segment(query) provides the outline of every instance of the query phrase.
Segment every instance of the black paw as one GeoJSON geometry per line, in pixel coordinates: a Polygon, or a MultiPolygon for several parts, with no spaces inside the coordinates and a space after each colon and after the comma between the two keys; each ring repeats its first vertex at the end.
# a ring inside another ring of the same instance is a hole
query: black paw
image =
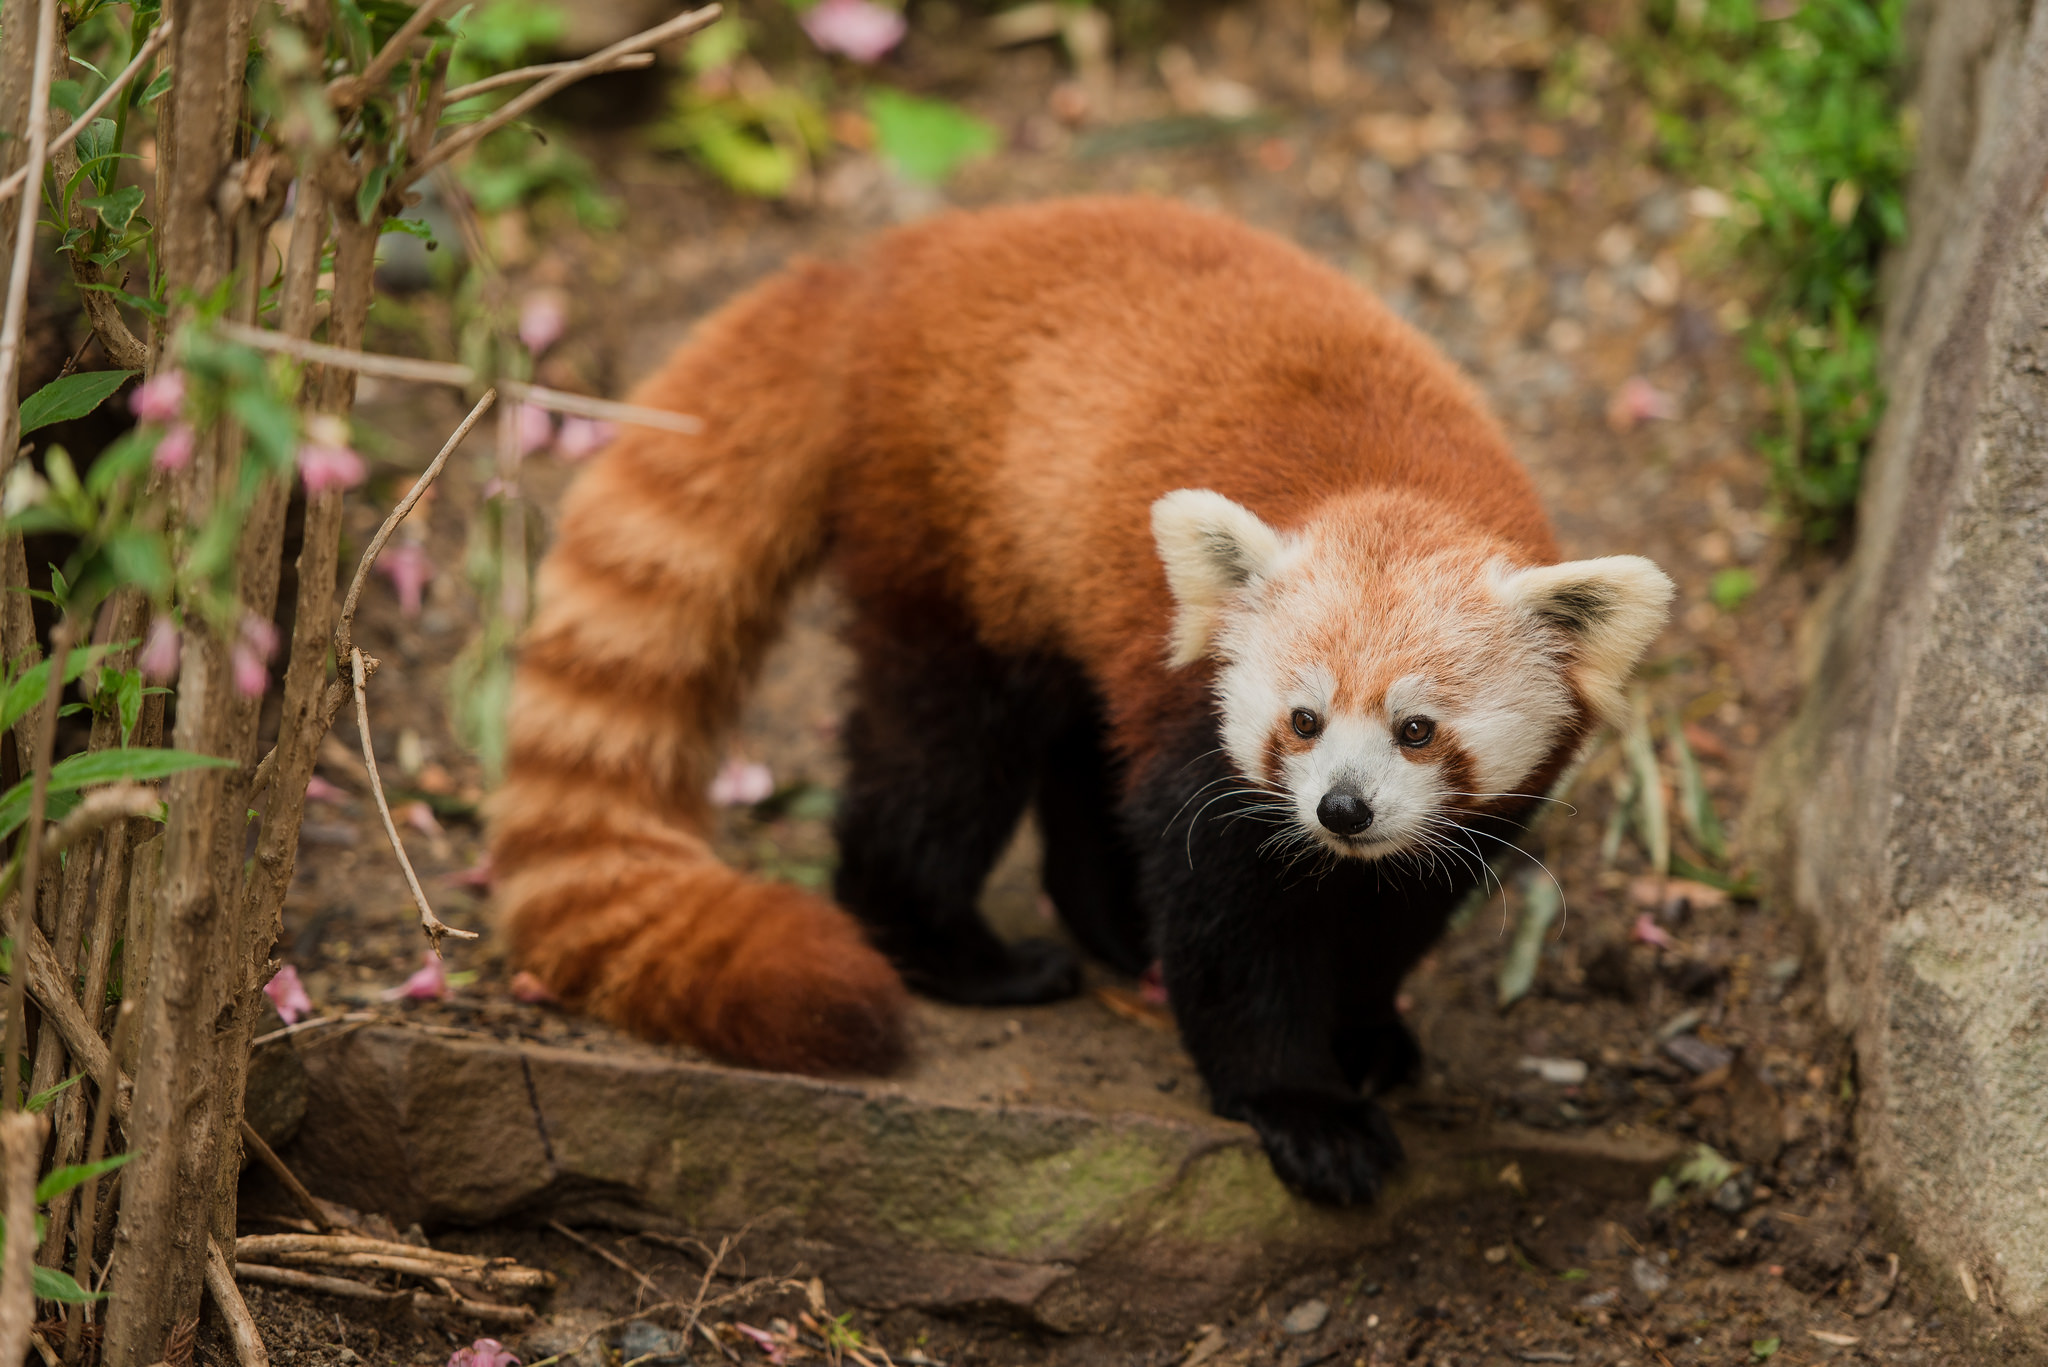
{"type": "Polygon", "coordinates": [[[1047,939],[1028,939],[1005,947],[1003,957],[935,972],[911,970],[905,976],[912,987],[926,995],[961,1004],[991,1006],[1040,1004],[1077,996],[1081,986],[1081,966],[1075,954],[1064,945],[1047,939]]]}
{"type": "Polygon", "coordinates": [[[1338,1043],[1338,1055],[1347,1080],[1354,1086],[1364,1086],[1376,1095],[1413,1081],[1423,1059],[1419,1044],[1411,1030],[1401,1021],[1396,1019],[1366,1027],[1338,1043]]]}
{"type": "Polygon", "coordinates": [[[1350,1206],[1368,1203],[1377,1198],[1386,1175],[1403,1161],[1402,1147],[1382,1109],[1371,1101],[1322,1091],[1290,1090],[1264,1093],[1234,1106],[1226,1113],[1254,1125],[1277,1175],[1287,1186],[1308,1199],[1327,1205],[1350,1206]]]}

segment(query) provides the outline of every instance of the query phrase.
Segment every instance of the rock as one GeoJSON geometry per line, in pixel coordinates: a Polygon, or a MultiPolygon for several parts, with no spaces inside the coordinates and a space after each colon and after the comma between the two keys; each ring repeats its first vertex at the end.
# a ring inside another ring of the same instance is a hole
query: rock
{"type": "Polygon", "coordinates": [[[1664,1041],[1662,1046],[1665,1053],[1695,1074],[1703,1075],[1729,1065],[1733,1059],[1732,1051],[1703,1041],[1693,1034],[1678,1034],[1664,1041]]]}
{"type": "Polygon", "coordinates": [[[1646,1256],[1637,1255],[1632,1261],[1630,1267],[1631,1279],[1638,1290],[1646,1297],[1654,1299],[1662,1294],[1670,1285],[1670,1276],[1659,1263],[1646,1256]]]}
{"type": "Polygon", "coordinates": [[[1313,1333],[1322,1327],[1330,1313],[1330,1306],[1322,1299],[1310,1299],[1296,1306],[1283,1318],[1281,1326],[1285,1332],[1294,1335],[1305,1335],[1313,1333]]]}
{"type": "Polygon", "coordinates": [[[1582,1060],[1571,1058],[1559,1058],[1525,1056],[1517,1063],[1521,1071],[1535,1074],[1544,1081],[1557,1085],[1572,1086],[1583,1084],[1588,1076],[1588,1065],[1582,1060]]]}
{"type": "Polygon", "coordinates": [[[1828,1007],[1856,1043],[1858,1155],[1867,1181],[1919,1246],[1924,1266],[1995,1268],[2000,1323],[2040,1348],[2048,1328],[2048,1148],[2041,1145],[2041,1079],[2048,1076],[2048,881],[2041,876],[2042,781],[2048,758],[2048,564],[2048,225],[2038,197],[2048,174],[2048,0],[1947,0],[1915,6],[1912,105],[1920,117],[1905,248],[1888,270],[1883,348],[1888,410],[1867,465],[1854,555],[1815,623],[1803,708],[1771,753],[1744,823],[1749,849],[1786,902],[1815,926],[1828,1007]]]}

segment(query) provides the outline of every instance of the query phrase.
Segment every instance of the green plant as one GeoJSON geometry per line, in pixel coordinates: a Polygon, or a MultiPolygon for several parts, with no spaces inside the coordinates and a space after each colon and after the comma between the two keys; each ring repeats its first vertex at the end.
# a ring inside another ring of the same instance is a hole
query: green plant
{"type": "Polygon", "coordinates": [[[1780,500],[1816,541],[1839,532],[1858,493],[1862,461],[1883,409],[1874,326],[1880,257],[1904,232],[1903,186],[1911,151],[1911,130],[1896,94],[1904,0],[1810,0],[1787,11],[1746,0],[1666,0],[1652,7],[1647,33],[1634,49],[1636,75],[1649,97],[1662,153],[1673,167],[1727,193],[1732,250],[1753,269],[1761,299],[1745,338],[1745,354],[1777,398],[1777,426],[1762,439],[1780,500]]]}

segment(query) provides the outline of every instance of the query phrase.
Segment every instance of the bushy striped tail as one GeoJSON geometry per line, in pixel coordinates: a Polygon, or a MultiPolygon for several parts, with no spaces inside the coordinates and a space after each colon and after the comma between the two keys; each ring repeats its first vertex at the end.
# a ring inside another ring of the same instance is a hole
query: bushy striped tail
{"type": "Polygon", "coordinates": [[[508,774],[490,809],[496,898],[515,958],[566,1001],[652,1039],[687,1042],[740,1063],[801,1072],[883,1071],[901,1058],[904,990],[895,972],[842,909],[792,886],[763,882],[722,865],[707,844],[707,786],[762,654],[781,626],[791,591],[821,557],[830,460],[840,424],[832,353],[849,285],[844,271],[812,264],[784,273],[719,311],[633,400],[703,418],[699,437],[629,426],[568,492],[553,547],[540,568],[536,616],[522,644],[509,719],[508,774]]]}

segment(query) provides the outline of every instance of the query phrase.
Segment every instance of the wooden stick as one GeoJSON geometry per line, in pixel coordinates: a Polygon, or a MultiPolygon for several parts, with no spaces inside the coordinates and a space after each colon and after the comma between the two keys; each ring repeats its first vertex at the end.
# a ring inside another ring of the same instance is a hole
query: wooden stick
{"type": "Polygon", "coordinates": [[[517,1327],[532,1323],[537,1314],[531,1307],[433,1295],[418,1289],[389,1291],[355,1280],[303,1272],[296,1269],[256,1264],[239,1264],[234,1273],[238,1280],[286,1287],[344,1298],[392,1303],[410,1299],[415,1311],[437,1311],[465,1316],[487,1324],[517,1327]]]}
{"type": "Polygon", "coordinates": [[[450,935],[463,939],[477,939],[477,933],[447,926],[432,911],[397,831],[377,769],[367,712],[365,687],[366,677],[364,657],[360,649],[352,648],[350,654],[356,712],[360,739],[373,794],[388,837],[420,913],[421,928],[428,937],[435,954],[440,955],[442,937],[450,935]]]}
{"type": "Polygon", "coordinates": [[[353,647],[352,629],[360,595],[376,558],[403,520],[417,504],[440,473],[452,454],[497,399],[495,389],[486,391],[455,430],[406,495],[388,516],[364,551],[343,602],[334,635],[336,658],[346,657],[353,647]]]}
{"type": "Polygon", "coordinates": [[[217,1242],[209,1236],[204,1273],[205,1287],[227,1324],[239,1367],[269,1367],[269,1359],[253,1317],[236,1284],[235,1274],[217,1242]]]}
{"type": "MultiPolygon", "coordinates": [[[[36,738],[30,806],[25,829],[26,842],[17,921],[17,945],[24,942],[25,932],[35,926],[35,904],[43,843],[41,837],[54,744],[55,722],[74,629],[68,616],[53,629],[50,666],[36,738]]],[[[20,1103],[20,1076],[16,1061],[23,1042],[23,1003],[26,974],[14,973],[10,975],[4,1052],[0,1052],[0,1067],[5,1069],[4,1110],[12,1112],[20,1103]]]]}
{"type": "MultiPolygon", "coordinates": [[[[447,92],[443,100],[447,106],[503,87],[541,78],[576,66],[574,62],[557,62],[533,65],[489,76],[447,92]]],[[[653,64],[656,58],[652,52],[635,52],[623,55],[614,62],[596,71],[585,71],[585,75],[646,68],[653,64]]]]}
{"type": "MultiPolygon", "coordinates": [[[[36,1314],[31,1281],[35,1240],[32,1234],[35,1216],[34,1191],[43,1136],[43,1116],[34,1113],[12,1112],[0,1117],[0,1163],[4,1163],[4,1200],[0,1200],[12,1236],[5,1240],[4,1254],[0,1254],[0,1363],[20,1364],[27,1352],[36,1314]]],[[[9,1059],[9,1072],[16,1071],[9,1059]]]]}
{"type": "Polygon", "coordinates": [[[615,43],[595,54],[565,65],[484,118],[435,143],[404,174],[402,183],[408,184],[531,109],[567,85],[606,68],[610,62],[629,53],[642,51],[706,27],[722,15],[722,7],[713,3],[615,43]]]}
{"type": "MultiPolygon", "coordinates": [[[[0,475],[12,466],[19,440],[18,371],[27,293],[38,219],[34,203],[25,203],[18,220],[4,310],[0,315],[0,475]]],[[[25,179],[40,184],[47,158],[51,54],[55,44],[55,0],[41,0],[38,12],[35,53],[27,127],[28,159],[21,169],[25,179]]],[[[7,1061],[12,1096],[13,1063],[11,1057],[7,1061]]],[[[11,1020],[7,1029],[18,1039],[17,1026],[11,1020]]]]}
{"type": "Polygon", "coordinates": [[[276,1265],[302,1266],[306,1265],[384,1271],[427,1279],[452,1278],[496,1288],[541,1289],[551,1282],[551,1275],[540,1270],[516,1266],[494,1267],[477,1260],[465,1261],[415,1256],[432,1250],[410,1249],[411,1256],[381,1252],[310,1252],[273,1255],[265,1260],[276,1265]]]}
{"type": "MultiPolygon", "coordinates": [[[[469,366],[364,352],[292,337],[277,332],[224,321],[216,326],[221,335],[249,346],[293,356],[314,363],[341,366],[366,375],[467,388],[478,382],[477,373],[469,366]]],[[[703,431],[702,420],[688,414],[578,395],[500,377],[494,384],[506,397],[577,415],[695,435],[703,431]]]]}
{"type": "MultiPolygon", "coordinates": [[[[243,1142],[269,1170],[280,1180],[294,1200],[320,1230],[327,1231],[337,1227],[319,1202],[275,1152],[257,1130],[244,1118],[240,1123],[243,1142]]],[[[239,1240],[236,1254],[241,1255],[239,1240]]]]}
{"type": "MultiPolygon", "coordinates": [[[[66,128],[48,141],[47,154],[53,156],[74,141],[124,88],[171,36],[172,20],[166,17],[155,27],[131,61],[110,81],[106,89],[66,128]]],[[[24,166],[0,182],[0,203],[22,190],[28,179],[28,167],[24,166]]]]}
{"type": "Polygon", "coordinates": [[[666,1299],[666,1293],[647,1276],[633,1267],[622,1258],[575,1231],[559,1220],[550,1220],[548,1226],[637,1281],[643,1291],[657,1299],[666,1299]]]}

